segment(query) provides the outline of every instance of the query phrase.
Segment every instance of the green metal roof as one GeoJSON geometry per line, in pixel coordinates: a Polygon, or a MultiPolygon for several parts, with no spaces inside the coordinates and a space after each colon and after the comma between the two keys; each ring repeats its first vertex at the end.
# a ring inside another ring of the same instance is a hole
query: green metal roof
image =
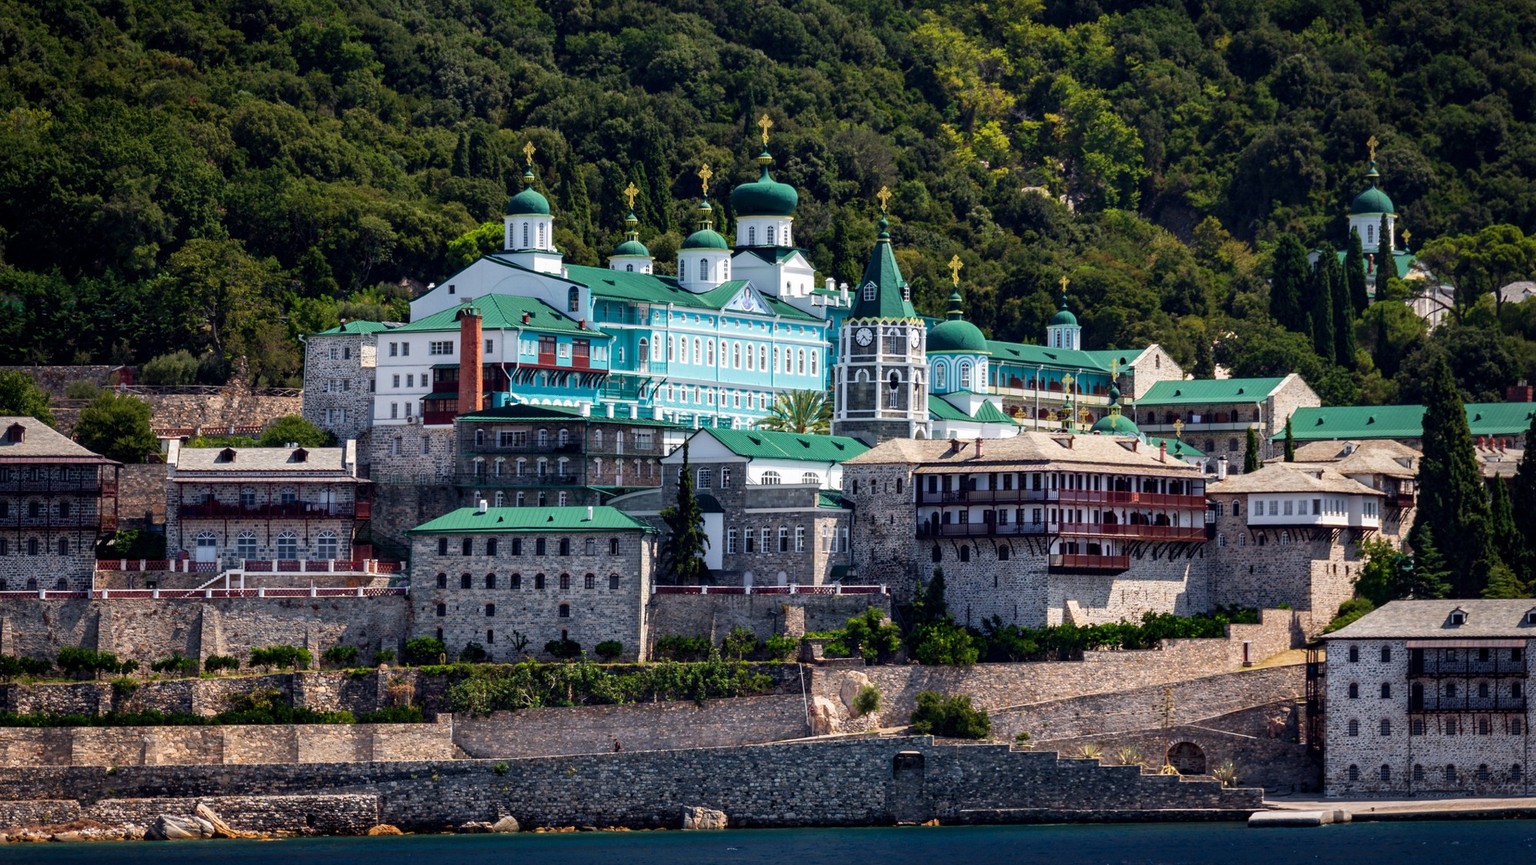
{"type": "Polygon", "coordinates": [[[870,448],[852,437],[751,430],[735,430],[710,428],[701,430],[700,434],[712,436],[733,453],[748,458],[787,459],[817,462],[839,462],[860,455],[870,448]]]}
{"type": "Polygon", "coordinates": [[[559,422],[580,421],[596,423],[681,429],[679,424],[654,419],[614,418],[599,415],[587,416],[581,414],[579,410],[565,407],[524,404],[516,404],[499,408],[487,409],[460,416],[456,419],[465,422],[494,422],[551,420],[559,422]]]}
{"type": "MultiPolygon", "coordinates": [[[[597,299],[660,305],[670,304],[683,308],[720,310],[748,283],[744,280],[730,280],[697,295],[680,287],[674,277],[568,264],[566,270],[568,280],[588,287],[597,299]]],[[[804,321],[821,322],[818,318],[770,295],[763,294],[763,299],[774,314],[782,318],[804,321]]]]}
{"type": "Polygon", "coordinates": [[[1146,351],[1147,347],[1137,349],[1117,350],[1085,350],[1080,353],[1091,358],[1102,367],[1107,370],[1112,362],[1118,362],[1120,370],[1124,371],[1129,365],[1137,360],[1146,351]]]}
{"type": "Polygon", "coordinates": [[[706,249],[721,250],[730,249],[722,235],[712,229],[702,228],[690,234],[682,243],[680,250],[706,249]]]}
{"type": "Polygon", "coordinates": [[[963,301],[957,289],[951,293],[949,300],[950,309],[943,323],[928,328],[927,350],[930,354],[945,352],[963,352],[979,354],[990,354],[985,336],[979,328],[964,319],[963,301]]]}
{"type": "Polygon", "coordinates": [[[1285,381],[1285,377],[1264,378],[1164,381],[1156,383],[1137,402],[1138,406],[1200,404],[1241,404],[1261,402],[1285,381]]]}
{"type": "Polygon", "coordinates": [[[1000,410],[991,401],[984,401],[973,416],[939,396],[929,395],[929,417],[940,420],[969,421],[983,423],[1004,424],[1017,427],[1018,422],[1000,410]]]}
{"type": "Polygon", "coordinates": [[[1187,442],[1174,438],[1165,438],[1147,437],[1146,442],[1151,448],[1157,448],[1166,443],[1169,455],[1187,459],[1188,457],[1203,458],[1207,455],[1187,442]]]}
{"type": "Polygon", "coordinates": [[[400,333],[459,331],[458,314],[467,307],[476,307],[483,317],[482,326],[486,330],[521,328],[547,333],[561,333],[606,338],[607,334],[590,327],[582,330],[577,322],[538,299],[506,294],[488,294],[395,329],[400,333]],[[523,313],[528,313],[529,321],[525,325],[523,321],[523,313]]]}
{"type": "Polygon", "coordinates": [[[887,221],[883,217],[880,223],[881,230],[862,277],[853,289],[854,300],[850,318],[895,319],[913,319],[917,317],[914,307],[904,294],[907,284],[895,259],[891,244],[887,221]],[[875,292],[873,299],[865,299],[864,285],[875,284],[875,292]]]}
{"type": "Polygon", "coordinates": [[[1078,321],[1075,315],[1068,309],[1064,300],[1061,307],[1052,317],[1048,323],[1052,326],[1078,326],[1078,321]]]}
{"type": "Polygon", "coordinates": [[[1090,433],[1124,436],[1140,436],[1140,429],[1129,416],[1113,410],[1096,421],[1090,428],[1090,433]]]}
{"type": "Polygon", "coordinates": [[[547,198],[530,186],[518,193],[509,200],[505,209],[505,213],[512,216],[529,215],[549,215],[551,211],[547,198]]]}
{"type": "Polygon", "coordinates": [[[1395,209],[1393,203],[1388,195],[1379,188],[1379,174],[1376,163],[1372,160],[1366,176],[1370,186],[1354,198],[1350,206],[1350,215],[1375,214],[1395,214],[1395,209]]]}
{"type": "Polygon", "coordinates": [[[977,410],[974,415],[975,420],[986,423],[1004,423],[1017,426],[1017,422],[998,408],[990,401],[985,401],[977,410]]]}
{"type": "Polygon", "coordinates": [[[618,244],[613,250],[611,256],[629,256],[650,257],[650,253],[647,247],[643,243],[636,239],[627,239],[618,244]]]}
{"type": "Polygon", "coordinates": [[[824,490],[819,493],[818,500],[818,508],[829,509],[846,509],[849,505],[841,492],[824,490]]]}
{"type": "MultiPolygon", "coordinates": [[[[1398,405],[1394,406],[1347,406],[1297,409],[1290,418],[1294,437],[1298,441],[1364,439],[1416,439],[1422,437],[1422,422],[1424,407],[1420,405],[1398,405]]],[[[1475,403],[1465,405],[1471,436],[1517,436],[1529,430],[1536,405],[1531,403],[1475,403]]],[[[1275,436],[1275,441],[1284,440],[1283,432],[1275,436]]]]}
{"type": "Polygon", "coordinates": [[[1107,371],[1107,361],[1100,362],[1099,355],[1106,355],[1112,358],[1122,356],[1122,352],[1091,352],[1054,348],[1036,345],[989,340],[987,344],[995,361],[1031,366],[1041,366],[1066,369],[1087,369],[1095,371],[1107,371]]]}
{"type": "Polygon", "coordinates": [[[593,506],[588,520],[588,507],[570,506],[566,507],[492,507],[481,513],[477,508],[461,508],[409,530],[408,534],[479,533],[633,531],[654,532],[652,527],[612,507],[593,506]]]}
{"type": "Polygon", "coordinates": [[[771,159],[765,150],[759,158],[760,175],[757,181],[739,185],[733,189],[730,196],[732,207],[738,216],[788,216],[793,214],[798,204],[798,193],[793,186],[776,181],[772,178],[769,167],[771,159]]]}
{"type": "Polygon", "coordinates": [[[315,334],[316,336],[350,334],[366,334],[375,333],[387,330],[397,329],[399,325],[381,322],[357,320],[345,322],[337,326],[315,334]]]}

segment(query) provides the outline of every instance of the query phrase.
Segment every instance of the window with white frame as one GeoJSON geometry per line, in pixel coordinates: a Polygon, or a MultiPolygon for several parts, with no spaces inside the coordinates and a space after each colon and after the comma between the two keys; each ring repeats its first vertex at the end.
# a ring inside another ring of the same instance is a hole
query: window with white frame
{"type": "Polygon", "coordinates": [[[441,341],[429,341],[429,355],[438,356],[449,355],[453,353],[453,342],[449,340],[441,341]]]}

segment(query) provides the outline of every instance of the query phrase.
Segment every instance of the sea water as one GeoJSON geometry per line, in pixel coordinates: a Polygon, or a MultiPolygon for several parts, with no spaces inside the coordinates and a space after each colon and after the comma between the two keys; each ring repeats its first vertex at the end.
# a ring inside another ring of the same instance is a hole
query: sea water
{"type": "Polygon", "coordinates": [[[89,844],[0,845],[0,863],[28,863],[109,865],[150,862],[167,865],[532,865],[858,865],[1013,865],[1407,865],[1414,862],[1483,865],[1536,862],[1536,820],[1363,823],[1303,829],[1250,829],[1238,823],[807,829],[491,835],[438,835],[248,841],[116,842],[89,844]]]}

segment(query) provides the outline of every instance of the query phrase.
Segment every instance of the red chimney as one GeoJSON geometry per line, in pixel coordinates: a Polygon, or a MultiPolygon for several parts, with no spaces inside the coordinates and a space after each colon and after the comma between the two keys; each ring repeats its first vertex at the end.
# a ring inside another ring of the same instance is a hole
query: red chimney
{"type": "Polygon", "coordinates": [[[978,436],[975,440],[975,458],[981,458],[983,454],[983,438],[978,436]]]}
{"type": "Polygon", "coordinates": [[[1158,458],[1160,462],[1166,462],[1167,448],[1166,440],[1160,441],[1159,450],[1159,454],[1158,458]]]}
{"type": "Polygon", "coordinates": [[[482,407],[483,390],[482,373],[482,317],[475,307],[467,306],[459,313],[460,333],[460,357],[458,414],[466,414],[477,411],[482,407]]]}

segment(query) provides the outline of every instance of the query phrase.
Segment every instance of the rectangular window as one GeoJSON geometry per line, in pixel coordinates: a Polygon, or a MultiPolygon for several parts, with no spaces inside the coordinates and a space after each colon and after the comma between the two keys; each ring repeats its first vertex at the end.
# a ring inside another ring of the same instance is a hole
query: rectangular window
{"type": "Polygon", "coordinates": [[[523,543],[521,538],[513,538],[511,544],[511,555],[516,556],[521,556],[523,553],[523,543]]]}
{"type": "Polygon", "coordinates": [[[584,576],[584,589],[591,590],[595,589],[595,575],[590,573],[589,573],[584,576]]]}
{"type": "Polygon", "coordinates": [[[746,529],[743,534],[744,540],[744,553],[751,554],[755,552],[755,535],[754,531],[750,529],[746,529]]]}
{"type": "Polygon", "coordinates": [[[778,531],[778,548],[779,552],[788,552],[789,548],[788,531],[787,527],[780,527],[778,531]]]}
{"type": "Polygon", "coordinates": [[[737,550],[737,540],[738,534],[736,528],[730,528],[727,533],[726,554],[736,554],[737,550]]]}
{"type": "Polygon", "coordinates": [[[429,342],[429,355],[440,356],[451,355],[453,352],[453,343],[450,339],[443,341],[433,341],[429,342]]]}
{"type": "Polygon", "coordinates": [[[399,407],[397,403],[391,402],[390,405],[390,419],[396,419],[399,417],[399,407]]]}
{"type": "Polygon", "coordinates": [[[636,431],[634,434],[634,445],[637,450],[643,450],[648,451],[652,449],[653,435],[651,431],[636,431]]]}
{"type": "Polygon", "coordinates": [[[405,342],[401,344],[401,356],[410,356],[410,343],[405,342]]]}
{"type": "Polygon", "coordinates": [[[398,343],[390,342],[388,352],[389,356],[393,357],[398,355],[398,343]]]}
{"type": "Polygon", "coordinates": [[[414,374],[407,374],[406,379],[406,384],[407,388],[415,388],[415,378],[414,374]]]}
{"type": "Polygon", "coordinates": [[[805,548],[806,530],[804,525],[795,527],[795,552],[804,552],[805,548]]]}

